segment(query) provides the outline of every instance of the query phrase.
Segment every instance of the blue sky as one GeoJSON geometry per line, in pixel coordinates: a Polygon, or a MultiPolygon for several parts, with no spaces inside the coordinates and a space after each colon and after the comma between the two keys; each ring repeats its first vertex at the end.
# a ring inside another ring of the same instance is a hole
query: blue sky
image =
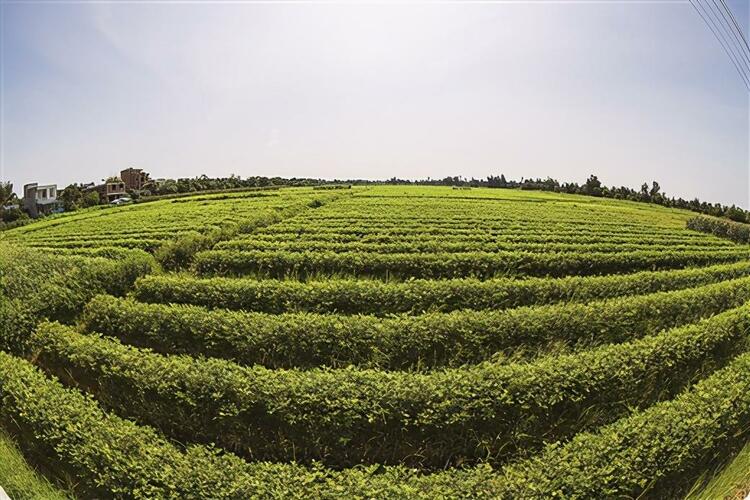
{"type": "MultiPolygon", "coordinates": [[[[636,186],[656,178],[669,194],[748,206],[748,92],[722,48],[688,2],[528,2],[487,4],[337,4],[3,3],[3,176],[19,190],[25,182],[58,183],[97,181],[131,165],[145,168],[157,177],[250,175],[361,178],[470,176],[547,177],[581,181],[594,172],[607,184],[636,186]]],[[[727,0],[747,30],[748,0],[727,0]]]]}

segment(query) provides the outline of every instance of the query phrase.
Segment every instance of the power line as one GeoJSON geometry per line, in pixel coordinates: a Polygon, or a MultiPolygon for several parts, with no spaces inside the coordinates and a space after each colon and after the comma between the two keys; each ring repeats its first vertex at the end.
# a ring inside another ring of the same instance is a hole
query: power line
{"type": "Polygon", "coordinates": [[[743,43],[746,50],[750,53],[750,46],[748,42],[744,32],[739,25],[733,12],[728,6],[724,0],[720,0],[720,2],[729,16],[734,26],[736,31],[739,35],[743,43]]]}
{"type": "Polygon", "coordinates": [[[735,47],[738,51],[744,58],[744,59],[750,65],[750,57],[744,47],[743,42],[737,34],[736,30],[730,19],[726,15],[716,0],[712,0],[713,4],[716,6],[716,10],[719,12],[726,23],[725,30],[726,31],[731,34],[736,42],[735,47]]]}
{"type": "Polygon", "coordinates": [[[723,36],[718,31],[712,19],[704,5],[698,0],[690,0],[690,3],[709,28],[719,42],[725,52],[730,59],[735,68],[741,77],[747,89],[750,90],[750,80],[745,72],[741,68],[741,66],[735,58],[733,53],[729,48],[723,36]]]}
{"type": "Polygon", "coordinates": [[[742,51],[733,40],[726,27],[725,24],[726,19],[711,8],[711,4],[706,0],[704,4],[698,0],[704,11],[709,17],[716,30],[721,36],[722,39],[731,52],[734,57],[735,62],[740,66],[748,81],[750,82],[750,67],[748,67],[742,57],[742,51]]]}

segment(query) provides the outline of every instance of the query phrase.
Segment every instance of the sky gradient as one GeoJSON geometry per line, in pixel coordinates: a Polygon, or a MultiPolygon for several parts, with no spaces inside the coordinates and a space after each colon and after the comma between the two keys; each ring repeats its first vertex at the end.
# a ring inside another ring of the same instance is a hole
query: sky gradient
{"type": "MultiPolygon", "coordinates": [[[[129,166],[143,167],[157,177],[252,175],[382,179],[463,176],[549,177],[580,182],[593,172],[607,185],[637,186],[656,178],[670,195],[748,206],[748,91],[715,38],[688,2],[528,2],[487,4],[335,4],[3,3],[3,46],[2,175],[20,191],[24,182],[58,183],[98,181],[129,166]]],[[[747,30],[748,0],[729,0],[730,5],[747,30]]]]}

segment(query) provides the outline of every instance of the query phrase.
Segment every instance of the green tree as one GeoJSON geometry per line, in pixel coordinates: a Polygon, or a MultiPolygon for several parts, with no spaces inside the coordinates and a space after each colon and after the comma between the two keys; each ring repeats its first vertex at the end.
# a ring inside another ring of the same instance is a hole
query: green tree
{"type": "Polygon", "coordinates": [[[62,191],[60,195],[60,199],[62,200],[64,209],[67,211],[73,211],[78,209],[82,204],[83,198],[83,194],[79,186],[75,184],[71,184],[62,191]]]}
{"type": "Polygon", "coordinates": [[[100,198],[100,194],[96,191],[89,191],[83,198],[82,203],[84,207],[89,207],[99,205],[101,202],[100,198]]]}
{"type": "Polygon", "coordinates": [[[17,197],[13,191],[13,187],[12,183],[8,182],[0,183],[0,206],[4,206],[17,200],[17,197]]]}

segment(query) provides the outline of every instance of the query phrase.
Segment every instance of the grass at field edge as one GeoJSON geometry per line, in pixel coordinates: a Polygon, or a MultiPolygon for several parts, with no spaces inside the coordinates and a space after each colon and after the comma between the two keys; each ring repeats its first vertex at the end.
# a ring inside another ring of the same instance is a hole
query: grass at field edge
{"type": "Polygon", "coordinates": [[[0,428],[0,485],[12,500],[35,499],[63,500],[71,497],[54,487],[51,483],[38,473],[27,463],[10,436],[0,428]]]}
{"type": "Polygon", "coordinates": [[[750,440],[729,463],[715,471],[707,472],[695,485],[685,500],[717,500],[721,499],[734,500],[743,500],[750,496],[750,440]]]}

